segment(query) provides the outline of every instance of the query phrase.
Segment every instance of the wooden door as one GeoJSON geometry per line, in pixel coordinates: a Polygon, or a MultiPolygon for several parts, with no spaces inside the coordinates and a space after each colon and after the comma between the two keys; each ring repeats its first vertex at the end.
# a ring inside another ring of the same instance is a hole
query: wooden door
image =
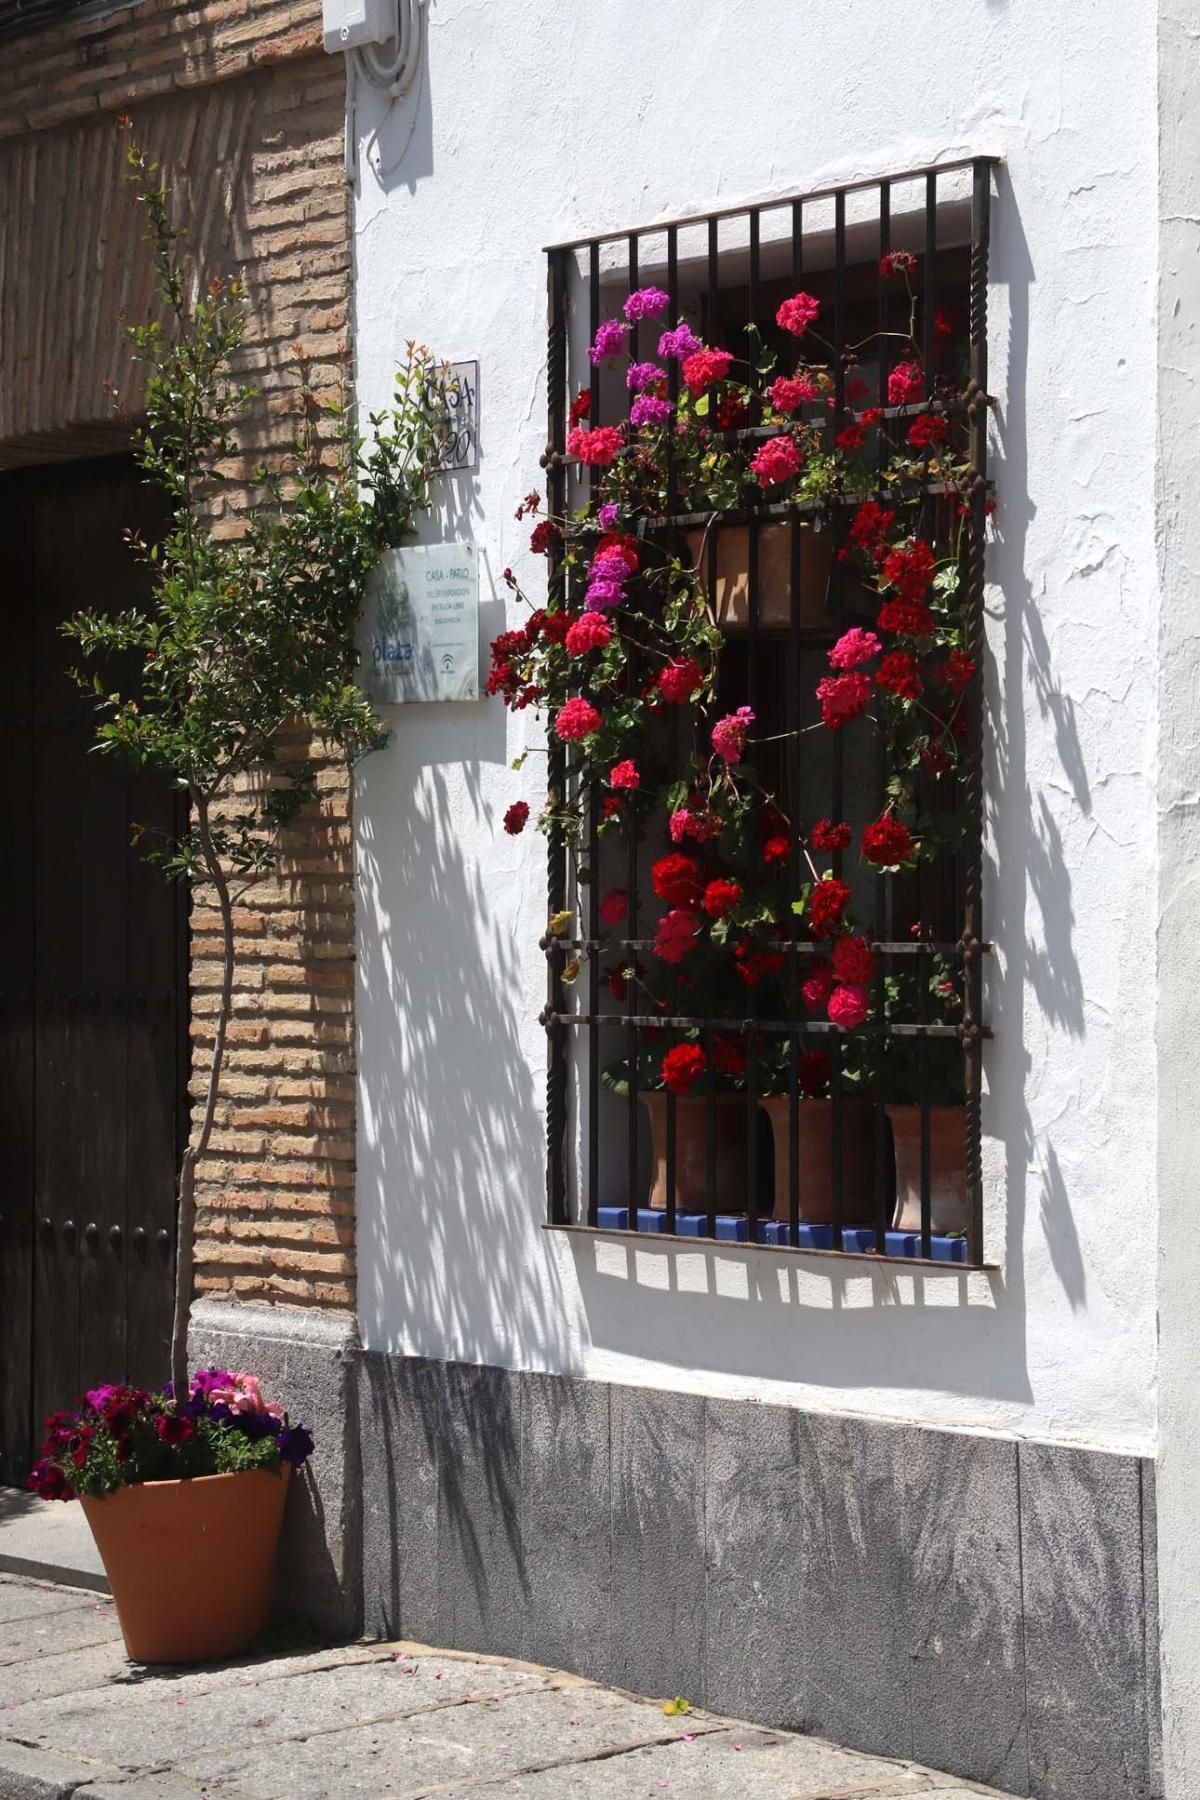
{"type": "Polygon", "coordinates": [[[80,606],[116,610],[146,594],[146,577],[122,539],[128,525],[151,539],[162,530],[163,506],[127,457],[0,475],[0,939],[5,954],[0,975],[0,1481],[22,1481],[43,1416],[97,1382],[124,1379],[156,1384],[166,1377],[173,1259],[173,1183],[186,1122],[186,917],[180,894],[130,845],[132,821],[158,832],[170,829],[178,803],[167,785],[94,750],[94,713],[68,674],[79,653],[58,628],[80,606]]]}

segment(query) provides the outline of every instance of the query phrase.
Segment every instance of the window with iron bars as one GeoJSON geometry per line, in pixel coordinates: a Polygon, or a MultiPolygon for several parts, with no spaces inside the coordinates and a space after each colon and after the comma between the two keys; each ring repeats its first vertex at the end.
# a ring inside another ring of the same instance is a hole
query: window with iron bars
{"type": "Polygon", "coordinates": [[[548,253],[549,337],[547,503],[551,594],[578,618],[587,574],[571,540],[611,470],[585,466],[590,431],[618,427],[622,473],[639,459],[653,475],[641,505],[614,519],[638,569],[690,571],[705,597],[714,646],[711,676],[696,705],[655,705],[671,582],[633,573],[614,620],[627,645],[612,698],[650,707],[647,760],[635,788],[614,792],[552,719],[548,750],[547,1131],[549,1225],[979,1266],[984,1263],[980,1126],[983,1042],[981,885],[984,544],[987,511],[987,266],[992,163],[978,159],[553,246],[548,253]],[[927,544],[938,571],[933,588],[891,587],[871,524],[901,495],[911,541],[927,544]],[[736,829],[683,836],[706,757],[732,792],[736,829]],[[753,374],[741,393],[704,380],[682,354],[695,339],[753,374]],[[656,395],[664,425],[651,456],[632,423],[639,392],[656,395]],[[932,636],[908,618],[889,636],[887,602],[908,593],[938,621],[932,636]],[[816,883],[844,899],[831,933],[815,916],[816,883]],[[869,828],[903,818],[908,843],[882,849],[869,828]],[[679,911],[686,955],[667,948],[661,920],[679,911]],[[740,897],[720,926],[704,908],[714,882],[717,902],[740,897]],[[603,353],[608,320],[619,326],[618,354],[603,353]],[[786,436],[800,451],[767,451],[786,436]]]}

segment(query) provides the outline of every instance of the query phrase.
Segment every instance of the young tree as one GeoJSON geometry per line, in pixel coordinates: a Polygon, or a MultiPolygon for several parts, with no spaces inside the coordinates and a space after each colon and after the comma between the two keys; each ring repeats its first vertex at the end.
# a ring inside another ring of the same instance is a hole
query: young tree
{"type": "Polygon", "coordinates": [[[187,795],[188,826],[180,836],[147,852],[172,877],[211,884],[221,922],[222,975],[207,1088],[182,1159],[177,1188],[177,1247],[170,1371],[177,1399],[188,1392],[187,1337],[193,1284],[196,1169],[208,1146],[218,1102],[235,974],[234,904],[278,859],[278,833],[316,792],[313,764],[281,754],[282,735],[299,721],[351,760],[380,745],[385,733],[356,680],[355,628],[369,574],[380,552],[410,534],[444,456],[450,431],[431,398],[444,385],[444,372],[422,348],[409,344],[390,410],[370,416],[369,443],[336,407],[334,456],[308,420],[286,474],[259,468],[254,475],[255,500],[237,537],[214,535],[213,505],[239,452],[234,432],[256,395],[231,374],[247,320],[244,295],[237,282],[218,278],[191,295],[158,167],[131,141],[127,162],[146,215],[163,320],[131,328],[135,356],[146,366],[145,424],[136,435],[138,461],[172,504],[172,525],[161,543],[148,545],[129,533],[131,548],[152,572],[152,602],[114,615],[82,610],[63,626],[89,660],[132,651],[141,661],[140,679],[113,690],[100,670],[78,678],[96,696],[98,749],[163,772],[187,795]]]}

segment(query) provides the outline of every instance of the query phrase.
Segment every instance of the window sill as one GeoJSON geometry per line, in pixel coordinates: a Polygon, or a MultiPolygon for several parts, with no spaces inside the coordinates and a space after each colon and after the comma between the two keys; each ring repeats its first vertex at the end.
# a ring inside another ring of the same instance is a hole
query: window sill
{"type": "Polygon", "coordinates": [[[645,1230],[635,1230],[567,1223],[542,1222],[544,1231],[605,1240],[636,1241],[644,1246],[661,1245],[781,1254],[842,1263],[852,1261],[898,1273],[913,1269],[960,1277],[974,1273],[1000,1273],[1000,1265],[994,1262],[972,1263],[965,1261],[937,1260],[915,1256],[882,1254],[874,1250],[824,1249],[793,1245],[752,1243],[748,1240],[721,1239],[645,1230]]]}

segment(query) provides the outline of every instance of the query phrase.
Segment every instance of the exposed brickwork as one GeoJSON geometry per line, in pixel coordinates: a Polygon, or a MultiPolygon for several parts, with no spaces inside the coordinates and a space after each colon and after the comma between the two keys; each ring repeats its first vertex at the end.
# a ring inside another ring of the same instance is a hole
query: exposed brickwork
{"type": "MultiPolygon", "coordinates": [[[[6,46],[0,73],[0,338],[6,349],[0,392],[0,467],[121,448],[140,395],[119,319],[145,317],[152,303],[150,272],[136,206],[125,179],[118,113],[132,113],[137,135],[164,168],[197,272],[238,272],[246,282],[251,317],[241,365],[263,396],[242,439],[244,462],[228,471],[235,481],[259,461],[284,455],[293,444],[304,384],[321,399],[342,395],[348,366],[349,218],[343,170],[344,70],[320,49],[320,7],[311,0],[216,0],[198,7],[146,0],[103,17],[50,26],[6,46]],[[114,414],[114,388],[126,420],[114,414]]],[[[278,875],[249,891],[238,905],[239,969],[226,1079],[210,1156],[201,1169],[197,1286],[233,1297],[348,1309],[354,1306],[354,932],[349,780],[343,767],[318,761],[319,800],[286,836],[278,875]]],[[[202,890],[193,912],[192,1095],[202,1095],[210,1061],[220,962],[216,915],[202,890]]],[[[218,530],[235,533],[245,492],[235,488],[219,510],[218,530]]],[[[297,738],[291,753],[311,756],[312,747],[297,738]]]]}

